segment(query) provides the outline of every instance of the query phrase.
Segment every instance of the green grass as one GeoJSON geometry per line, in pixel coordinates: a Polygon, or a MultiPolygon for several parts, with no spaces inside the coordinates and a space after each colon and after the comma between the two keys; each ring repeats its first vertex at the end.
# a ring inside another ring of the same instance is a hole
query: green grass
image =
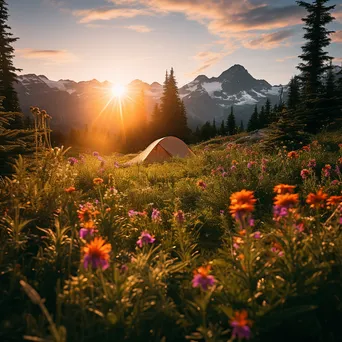
{"type": "Polygon", "coordinates": [[[312,144],[309,151],[300,150],[298,159],[289,159],[284,148],[267,154],[259,145],[236,145],[225,136],[191,147],[197,156],[185,159],[174,159],[166,163],[117,168],[114,163],[122,164],[135,156],[131,155],[104,156],[104,165],[90,153],[74,165],[69,165],[68,156],[78,157],[78,153],[56,149],[41,156],[37,164],[31,165],[29,160],[19,159],[13,179],[7,179],[0,191],[0,207],[4,214],[0,222],[0,302],[1,306],[0,341],[21,341],[23,336],[36,341],[181,341],[230,341],[233,337],[232,321],[237,311],[246,310],[251,321],[251,340],[256,341],[338,341],[340,337],[339,323],[342,317],[340,273],[342,269],[342,245],[340,217],[342,213],[337,207],[324,205],[315,211],[305,202],[308,194],[322,189],[329,196],[342,194],[342,178],[336,167],[342,168],[339,135],[317,135],[318,144],[312,144]],[[112,246],[107,270],[83,268],[84,248],[94,237],[80,238],[81,221],[77,214],[82,204],[99,213],[93,217],[96,228],[95,236],[102,237],[112,246]],[[281,183],[295,185],[300,201],[284,218],[275,220],[273,214],[274,186],[281,183]],[[243,189],[252,190],[256,199],[252,223],[247,216],[239,222],[229,214],[230,195],[243,189]],[[206,290],[192,286],[193,270],[208,264],[212,266],[211,273],[215,278],[215,285],[206,290]],[[155,235],[155,243],[139,248],[136,243],[143,230],[155,235]],[[302,179],[300,173],[313,158],[317,162],[307,179],[302,179]],[[161,221],[155,222],[151,219],[152,209],[159,209],[161,221]],[[173,216],[180,209],[186,220],[180,224],[173,216]],[[328,163],[332,166],[331,175],[325,176],[321,169],[328,163]],[[141,213],[133,217],[128,216],[130,209],[141,213]],[[64,190],[72,186],[77,190],[69,194],[64,190]],[[104,183],[97,185],[92,181],[100,177],[104,183]],[[200,180],[206,183],[205,190],[197,185],[200,180]],[[39,295],[32,292],[26,283],[32,286],[39,295]],[[262,238],[253,237],[256,231],[262,238]]]}

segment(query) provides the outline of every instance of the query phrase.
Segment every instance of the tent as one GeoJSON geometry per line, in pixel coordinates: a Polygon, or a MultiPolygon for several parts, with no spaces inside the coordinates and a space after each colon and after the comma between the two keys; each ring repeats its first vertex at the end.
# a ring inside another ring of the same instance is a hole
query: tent
{"type": "Polygon", "coordinates": [[[157,140],[152,143],[142,152],[137,156],[130,161],[125,164],[127,166],[136,164],[145,163],[163,162],[168,160],[174,157],[178,157],[183,158],[194,155],[190,148],[181,140],[177,138],[172,136],[168,136],[157,140]]]}

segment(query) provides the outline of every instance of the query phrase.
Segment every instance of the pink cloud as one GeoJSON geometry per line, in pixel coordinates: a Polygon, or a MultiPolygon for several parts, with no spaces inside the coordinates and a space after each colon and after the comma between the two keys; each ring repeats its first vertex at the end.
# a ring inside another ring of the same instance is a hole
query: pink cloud
{"type": "Polygon", "coordinates": [[[332,36],[332,42],[337,43],[342,43],[342,30],[338,30],[340,31],[336,31],[332,36]]]}
{"type": "Polygon", "coordinates": [[[47,50],[49,49],[44,50],[25,48],[27,49],[17,49],[16,52],[19,57],[27,59],[32,59],[45,60],[50,64],[54,64],[67,63],[75,61],[77,59],[76,56],[69,52],[65,50],[47,50]]]}
{"type": "Polygon", "coordinates": [[[144,25],[130,25],[128,26],[124,26],[124,28],[135,31],[141,33],[147,33],[152,31],[152,29],[144,25]]]}

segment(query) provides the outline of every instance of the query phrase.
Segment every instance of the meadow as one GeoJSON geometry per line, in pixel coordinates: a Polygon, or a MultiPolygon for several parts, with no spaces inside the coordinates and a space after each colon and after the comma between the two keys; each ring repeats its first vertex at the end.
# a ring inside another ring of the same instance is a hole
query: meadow
{"type": "Polygon", "coordinates": [[[230,137],[218,138],[191,147],[197,156],[186,159],[174,159],[167,163],[126,167],[121,165],[132,157],[119,155],[103,156],[97,152],[75,155],[72,149],[54,148],[41,153],[37,160],[18,158],[13,177],[3,179],[0,191],[0,206],[2,214],[0,221],[1,246],[0,253],[0,341],[7,341],[127,341],[289,341],[341,341],[340,325],[342,318],[342,235],[342,136],[339,132],[315,136],[311,143],[294,152],[284,148],[265,153],[262,143],[236,144],[230,137]]]}

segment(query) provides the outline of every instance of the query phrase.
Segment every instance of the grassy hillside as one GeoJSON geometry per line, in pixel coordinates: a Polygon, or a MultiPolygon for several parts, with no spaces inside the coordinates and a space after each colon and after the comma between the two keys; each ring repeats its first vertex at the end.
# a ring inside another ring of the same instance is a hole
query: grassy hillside
{"type": "Polygon", "coordinates": [[[188,159],[175,159],[168,163],[127,167],[120,166],[134,156],[101,156],[96,153],[71,157],[72,152],[57,148],[45,153],[33,167],[27,160],[19,159],[13,179],[3,180],[0,192],[0,207],[3,215],[0,221],[1,246],[0,253],[0,341],[21,341],[23,337],[32,341],[184,341],[227,341],[249,339],[255,341],[338,341],[340,337],[339,323],[342,318],[341,300],[342,242],[342,148],[340,134],[320,135],[310,144],[297,151],[278,150],[265,154],[260,144],[238,145],[226,138],[217,138],[193,147],[196,156],[188,159]]]}

